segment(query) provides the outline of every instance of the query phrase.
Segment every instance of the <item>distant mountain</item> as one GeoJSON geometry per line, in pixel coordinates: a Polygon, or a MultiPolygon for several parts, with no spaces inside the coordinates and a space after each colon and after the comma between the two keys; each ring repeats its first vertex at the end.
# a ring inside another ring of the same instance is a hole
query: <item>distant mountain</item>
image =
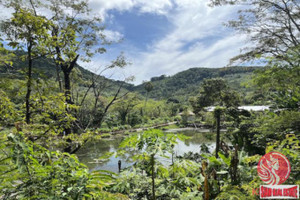
{"type": "MultiPolygon", "coordinates": [[[[172,76],[167,76],[163,75],[151,78],[151,82],[154,86],[153,90],[149,94],[149,98],[158,99],[162,99],[175,98],[182,101],[187,101],[189,97],[197,95],[201,84],[204,79],[220,77],[226,79],[231,87],[241,93],[244,97],[253,90],[251,88],[247,88],[241,84],[246,81],[249,80],[254,70],[258,69],[260,67],[225,67],[223,68],[192,68],[178,73],[172,76]]],[[[34,76],[44,79],[55,78],[57,73],[55,65],[53,61],[47,58],[41,58],[34,61],[34,76]]],[[[25,75],[27,63],[26,61],[21,61],[20,57],[23,53],[16,53],[19,57],[14,61],[14,65],[11,69],[10,67],[0,66],[0,78],[2,77],[14,79],[25,79],[25,75]]],[[[110,95],[109,91],[113,92],[119,85],[123,83],[124,89],[128,91],[140,93],[141,95],[145,95],[146,91],[144,87],[145,83],[135,86],[131,84],[106,78],[102,76],[99,76],[99,80],[104,81],[111,86],[106,95],[110,95]]],[[[80,83],[83,88],[87,86],[83,82],[90,80],[94,74],[78,65],[76,67],[77,74],[83,79],[82,83],[80,83]]],[[[62,73],[60,78],[63,78],[62,73]]]]}
{"type": "MultiPolygon", "coordinates": [[[[0,78],[2,77],[14,79],[24,79],[26,78],[25,74],[27,70],[27,61],[22,61],[21,56],[25,53],[21,52],[14,52],[17,56],[13,62],[13,66],[11,67],[4,66],[0,66],[0,78]]],[[[52,59],[46,58],[38,58],[33,61],[34,66],[33,67],[33,77],[37,78],[46,79],[57,78],[57,70],[55,64],[52,59]]],[[[84,68],[77,64],[73,70],[83,81],[79,82],[79,85],[86,88],[85,81],[91,80],[93,75],[98,76],[98,80],[102,82],[106,82],[106,84],[110,85],[111,89],[115,88],[122,84],[126,90],[130,89],[134,86],[131,84],[125,83],[121,81],[109,79],[102,76],[95,75],[94,73],[84,68]]],[[[63,74],[59,69],[61,79],[63,79],[63,74]]],[[[106,93],[109,95],[109,92],[106,93]]]]}
{"type": "MultiPolygon", "coordinates": [[[[178,73],[172,76],[167,76],[163,75],[158,77],[151,78],[151,82],[154,86],[153,90],[149,94],[149,98],[159,99],[178,98],[182,100],[187,100],[189,96],[194,96],[198,94],[202,81],[205,79],[220,77],[226,79],[231,87],[236,90],[243,93],[247,93],[252,89],[247,88],[241,84],[245,81],[249,80],[254,70],[258,69],[260,67],[225,67],[223,68],[191,68],[187,70],[178,73]]],[[[146,91],[144,88],[144,83],[134,87],[133,90],[145,95],[146,91]]]]}

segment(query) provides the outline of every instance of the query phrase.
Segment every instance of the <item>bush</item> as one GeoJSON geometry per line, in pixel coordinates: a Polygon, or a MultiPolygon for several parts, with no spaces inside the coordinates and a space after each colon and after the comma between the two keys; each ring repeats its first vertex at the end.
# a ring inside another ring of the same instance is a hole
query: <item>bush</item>
{"type": "Polygon", "coordinates": [[[102,133],[101,138],[110,138],[112,136],[108,133],[104,134],[103,135],[102,133]]]}
{"type": "Polygon", "coordinates": [[[112,131],[119,131],[120,129],[120,127],[114,127],[113,126],[112,131]]]}
{"type": "Polygon", "coordinates": [[[106,133],[111,132],[111,129],[109,128],[98,128],[97,131],[99,133],[106,133]]]}
{"type": "Polygon", "coordinates": [[[207,112],[203,115],[204,123],[207,125],[213,126],[215,121],[215,119],[212,112],[207,112]]]}
{"type": "Polygon", "coordinates": [[[174,119],[176,121],[180,121],[181,120],[181,116],[177,115],[179,116],[175,116],[174,119]]]}

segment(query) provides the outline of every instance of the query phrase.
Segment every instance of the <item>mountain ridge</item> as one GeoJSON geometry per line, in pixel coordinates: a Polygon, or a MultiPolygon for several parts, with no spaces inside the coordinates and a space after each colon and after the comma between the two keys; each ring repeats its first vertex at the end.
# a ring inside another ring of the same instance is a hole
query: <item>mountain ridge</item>
{"type": "MultiPolygon", "coordinates": [[[[249,67],[243,66],[232,66],[234,67],[212,68],[208,68],[194,67],[177,73],[171,76],[163,75],[151,78],[149,82],[153,83],[153,90],[149,92],[149,98],[158,99],[165,99],[177,97],[183,100],[190,96],[196,96],[201,84],[204,79],[221,77],[226,79],[229,83],[229,85],[235,89],[243,92],[243,86],[240,84],[245,80],[250,79],[252,72],[262,67],[257,67],[253,66],[249,67]]],[[[56,67],[53,61],[47,58],[41,58],[34,61],[34,71],[40,73],[34,73],[35,76],[39,76],[39,78],[56,78],[57,74],[56,67]]],[[[25,78],[24,74],[27,65],[26,61],[21,61],[20,59],[16,59],[12,68],[8,68],[4,66],[0,67],[0,76],[11,76],[12,78],[23,79],[25,78]]],[[[139,93],[144,96],[146,95],[145,82],[139,85],[135,85],[118,80],[111,79],[98,75],[101,80],[110,82],[108,83],[117,88],[117,85],[123,84],[125,90],[139,93]]],[[[76,65],[77,72],[85,82],[89,80],[96,74],[84,68],[79,65],[76,65]]]]}
{"type": "MultiPolygon", "coordinates": [[[[248,80],[251,76],[255,70],[262,68],[254,66],[249,67],[232,66],[234,67],[212,68],[191,68],[187,70],[182,71],[172,76],[168,76],[162,75],[157,77],[153,77],[149,80],[153,85],[153,90],[149,94],[149,98],[156,98],[161,99],[162,97],[169,98],[176,96],[182,96],[186,95],[191,96],[196,95],[196,94],[200,87],[201,83],[204,79],[215,78],[219,77],[227,80],[232,88],[237,90],[241,90],[243,79],[248,80]]],[[[136,86],[135,85],[134,90],[144,95],[146,94],[146,90],[144,89],[145,83],[140,84],[136,86]]]]}

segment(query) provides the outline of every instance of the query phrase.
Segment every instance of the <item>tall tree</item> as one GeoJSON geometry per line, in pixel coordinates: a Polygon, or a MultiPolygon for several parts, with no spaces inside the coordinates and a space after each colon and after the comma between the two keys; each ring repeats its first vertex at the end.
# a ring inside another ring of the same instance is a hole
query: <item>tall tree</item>
{"type": "MultiPolygon", "coordinates": [[[[145,112],[146,112],[146,108],[148,99],[149,92],[151,92],[152,91],[154,87],[152,83],[149,81],[148,83],[147,81],[144,85],[144,89],[146,90],[146,96],[144,108],[144,112],[145,112]]],[[[144,114],[146,113],[144,113],[142,113],[144,114]]]]}
{"type": "MultiPolygon", "coordinates": [[[[21,0],[17,1],[13,0],[9,0],[4,4],[7,6],[14,6],[19,7],[20,4],[36,16],[43,19],[48,19],[51,23],[50,29],[51,37],[46,40],[42,46],[47,48],[48,57],[53,58],[57,67],[59,67],[63,74],[64,78],[64,83],[63,85],[66,104],[69,105],[74,103],[71,96],[71,79],[70,75],[79,59],[84,62],[89,62],[94,55],[106,52],[104,45],[111,43],[105,39],[105,35],[103,34],[104,28],[100,17],[92,16],[90,8],[87,0],[69,0],[65,1],[55,0],[47,0],[43,1],[35,0],[21,0]],[[41,16],[46,12],[46,18],[41,16]]],[[[127,62],[119,57],[115,62],[113,66],[124,66],[127,62]]],[[[66,125],[65,130],[65,134],[68,135],[72,132],[72,126],[66,125]]],[[[71,112],[70,106],[66,106],[68,112],[71,112]]],[[[65,151],[70,152],[69,148],[65,151]]],[[[30,90],[27,91],[30,95],[30,90]]],[[[32,47],[28,49],[31,50],[32,47]]]]}
{"type": "Polygon", "coordinates": [[[38,57],[45,55],[46,53],[45,49],[41,43],[44,43],[49,37],[49,29],[51,24],[46,18],[41,16],[37,16],[35,12],[19,6],[14,7],[15,11],[12,18],[2,23],[2,30],[8,38],[5,39],[9,41],[8,45],[15,49],[22,50],[26,50],[27,55],[22,58],[28,60],[27,71],[27,90],[25,99],[26,113],[25,112],[26,123],[29,124],[31,119],[30,104],[30,100],[32,89],[32,75],[33,61],[38,57]]]}
{"type": "Polygon", "coordinates": [[[139,97],[135,93],[131,93],[125,96],[121,99],[119,99],[119,101],[115,103],[114,108],[115,111],[118,112],[121,123],[124,124],[126,123],[126,121],[128,114],[130,114],[135,106],[137,105],[139,101],[139,97]]]}
{"type": "Polygon", "coordinates": [[[238,11],[239,17],[235,20],[229,21],[227,25],[234,28],[240,32],[248,35],[251,42],[255,44],[250,47],[247,47],[242,54],[232,59],[234,60],[250,60],[262,57],[266,58],[271,56],[289,62],[288,55],[289,50],[299,55],[299,51],[298,47],[300,43],[300,2],[297,0],[210,0],[211,4],[215,6],[226,5],[239,5],[240,10],[238,11]]]}
{"type": "Polygon", "coordinates": [[[232,106],[236,106],[239,105],[240,101],[239,95],[229,87],[227,83],[224,79],[220,78],[215,78],[211,79],[205,79],[201,85],[200,91],[200,95],[193,101],[191,102],[194,109],[196,113],[200,111],[206,107],[215,105],[228,107],[232,106]]]}
{"type": "Polygon", "coordinates": [[[55,52],[54,56],[57,65],[60,66],[64,76],[64,92],[66,97],[66,101],[68,104],[73,103],[71,96],[71,84],[70,75],[76,64],[80,55],[83,62],[89,62],[91,57],[98,53],[104,53],[105,51],[102,45],[106,43],[105,36],[102,32],[104,28],[100,17],[89,17],[90,11],[87,1],[78,0],[70,1],[51,0],[51,1],[46,2],[45,6],[51,11],[51,20],[53,21],[52,32],[52,43],[50,46],[50,50],[55,52]]]}
{"type": "MultiPolygon", "coordinates": [[[[239,98],[238,94],[234,91],[230,89],[225,80],[220,78],[216,78],[212,79],[207,79],[203,81],[202,86],[201,84],[200,94],[192,104],[194,108],[195,111],[198,112],[204,108],[210,106],[214,105],[221,106],[229,107],[234,106],[238,106],[239,104],[239,98]]],[[[220,145],[220,129],[221,115],[223,111],[223,109],[219,107],[217,107],[214,111],[214,116],[216,120],[217,135],[216,136],[216,157],[218,157],[218,153],[220,145]]]]}

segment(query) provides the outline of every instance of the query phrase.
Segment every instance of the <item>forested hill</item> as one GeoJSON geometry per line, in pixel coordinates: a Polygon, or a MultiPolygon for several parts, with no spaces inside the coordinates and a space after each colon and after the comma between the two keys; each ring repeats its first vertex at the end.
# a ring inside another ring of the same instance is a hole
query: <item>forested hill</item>
{"type": "MultiPolygon", "coordinates": [[[[167,76],[163,75],[158,77],[151,78],[151,82],[154,86],[152,91],[148,93],[150,98],[160,99],[164,99],[174,97],[184,99],[189,96],[194,96],[198,93],[201,83],[204,79],[220,77],[226,79],[231,87],[236,90],[245,94],[252,90],[246,87],[242,84],[251,78],[250,77],[254,70],[258,69],[258,67],[225,67],[223,68],[191,68],[187,70],[178,73],[172,76],[167,76]]],[[[145,95],[146,91],[144,87],[145,83],[134,87],[134,90],[140,93],[145,95]]]]}
{"type": "MultiPolygon", "coordinates": [[[[119,87],[119,85],[123,84],[123,88],[130,89],[134,86],[132,84],[126,83],[119,81],[106,78],[104,76],[100,76],[96,75],[92,72],[84,68],[77,64],[72,72],[73,73],[71,77],[75,83],[82,87],[87,87],[94,76],[98,81],[107,85],[110,85],[110,88],[115,88],[119,87]]],[[[24,75],[27,71],[27,65],[28,67],[27,61],[23,61],[19,58],[25,53],[21,52],[15,52],[16,57],[13,61],[13,66],[0,66],[0,77],[13,79],[17,79],[24,80],[26,76],[24,75]]],[[[54,61],[48,58],[38,58],[33,61],[34,65],[33,66],[33,76],[36,78],[45,79],[49,80],[50,79],[57,79],[57,70],[54,61]]],[[[60,76],[63,81],[63,73],[59,69],[60,76]]]]}
{"type": "MultiPolygon", "coordinates": [[[[205,79],[219,77],[226,79],[231,87],[236,90],[245,94],[252,90],[242,85],[242,83],[250,79],[251,74],[259,67],[225,67],[223,68],[192,68],[178,73],[172,76],[167,76],[163,75],[151,78],[151,82],[154,86],[152,91],[148,93],[149,98],[160,99],[167,99],[173,97],[183,100],[188,98],[188,97],[197,95],[201,82],[205,79]]],[[[33,76],[38,76],[43,79],[47,79],[51,78],[56,79],[57,75],[56,66],[50,59],[41,58],[34,61],[33,76]]],[[[0,77],[15,79],[25,79],[25,74],[27,65],[26,61],[21,61],[17,58],[14,62],[13,67],[0,66],[0,77]]],[[[81,81],[74,81],[83,87],[87,87],[87,85],[94,75],[93,73],[77,65],[74,74],[81,81]]],[[[128,83],[123,84],[125,90],[127,90],[145,95],[146,91],[144,87],[145,83],[135,86],[128,83]]],[[[102,82],[111,85],[111,88],[116,88],[124,82],[110,79],[101,76],[97,79],[102,82]]],[[[63,78],[62,73],[60,78],[63,78]]]]}

